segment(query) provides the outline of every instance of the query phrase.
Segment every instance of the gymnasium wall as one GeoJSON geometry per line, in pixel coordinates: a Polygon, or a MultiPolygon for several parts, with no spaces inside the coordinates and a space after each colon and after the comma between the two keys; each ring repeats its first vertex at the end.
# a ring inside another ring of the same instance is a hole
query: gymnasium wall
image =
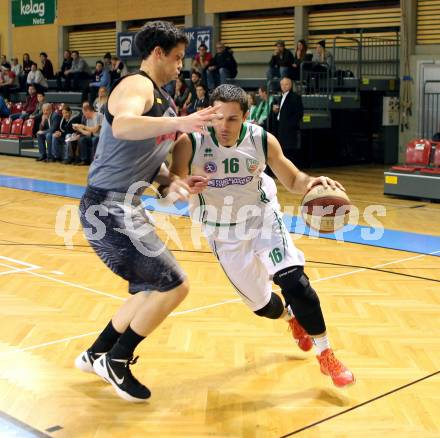
{"type": "Polygon", "coordinates": [[[94,23],[101,23],[130,20],[177,16],[184,15],[190,15],[192,12],[192,0],[167,0],[167,2],[146,0],[96,0],[92,2],[89,0],[58,0],[58,25],[69,26],[94,23]]]}
{"type": "MultiPolygon", "coordinates": [[[[239,0],[241,1],[233,0],[205,0],[205,13],[211,13],[252,10],[288,7],[332,4],[345,3],[358,3],[360,0],[239,0]]],[[[375,1],[373,0],[361,0],[364,1],[375,1]]]]}
{"type": "Polygon", "coordinates": [[[35,26],[30,26],[12,27],[12,55],[18,57],[20,64],[22,59],[23,53],[29,53],[31,59],[39,65],[40,65],[39,53],[45,51],[52,62],[54,66],[55,72],[58,68],[59,64],[58,49],[59,29],[56,23],[52,24],[35,26]]]}
{"type": "Polygon", "coordinates": [[[13,55],[9,53],[8,54],[9,36],[8,28],[9,24],[9,1],[0,1],[0,50],[1,54],[5,54],[8,58],[13,55]]]}

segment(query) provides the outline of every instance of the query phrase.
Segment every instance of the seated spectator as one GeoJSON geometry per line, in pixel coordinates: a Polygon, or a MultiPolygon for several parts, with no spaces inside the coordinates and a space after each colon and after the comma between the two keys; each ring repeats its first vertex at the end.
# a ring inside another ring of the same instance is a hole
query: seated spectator
{"type": "Polygon", "coordinates": [[[104,69],[104,65],[103,62],[98,60],[96,63],[96,66],[94,74],[94,81],[89,84],[90,99],[88,100],[93,103],[97,96],[100,87],[104,87],[109,90],[110,86],[110,75],[109,71],[104,69]]]}
{"type": "Polygon", "coordinates": [[[35,119],[34,126],[34,132],[33,134],[35,135],[37,130],[41,123],[41,121],[43,114],[43,106],[46,102],[45,98],[45,94],[43,92],[39,92],[38,94],[37,92],[37,104],[34,111],[29,116],[30,119],[35,119]]]}
{"type": "Polygon", "coordinates": [[[72,136],[75,132],[72,125],[81,122],[80,116],[73,117],[71,109],[69,105],[65,104],[62,111],[62,117],[60,121],[58,129],[53,133],[52,144],[52,155],[55,161],[63,161],[64,164],[69,164],[73,162],[73,155],[71,151],[72,136]]]}
{"type": "Polygon", "coordinates": [[[281,40],[276,42],[274,52],[270,60],[269,64],[269,68],[266,75],[268,80],[270,80],[274,78],[289,77],[292,75],[292,69],[294,62],[294,57],[290,50],[285,48],[285,42],[281,40]]]}
{"type": "Polygon", "coordinates": [[[110,73],[111,81],[111,85],[113,85],[116,81],[122,77],[126,76],[128,74],[128,70],[125,64],[116,56],[112,56],[111,59],[110,73]]]}
{"type": "Polygon", "coordinates": [[[202,84],[198,84],[196,88],[196,99],[188,106],[187,110],[188,114],[195,113],[193,112],[199,111],[209,106],[209,99],[208,99],[206,86],[202,84]]]}
{"type": "Polygon", "coordinates": [[[194,102],[197,97],[196,92],[196,88],[198,85],[203,83],[201,73],[197,70],[192,70],[191,75],[191,79],[188,87],[189,89],[189,93],[186,105],[187,106],[194,102]]]}
{"type": "Polygon", "coordinates": [[[21,113],[17,113],[10,116],[12,120],[20,118],[24,120],[28,118],[36,109],[38,101],[37,95],[37,91],[34,85],[30,85],[28,88],[28,95],[22,109],[21,113]]]}
{"type": "Polygon", "coordinates": [[[17,81],[17,85],[19,85],[19,83],[18,81],[23,72],[23,67],[19,64],[18,59],[19,58],[12,58],[11,61],[12,62],[11,71],[16,75],[17,81]]]}
{"type": "Polygon", "coordinates": [[[195,56],[192,62],[192,69],[199,71],[202,74],[203,82],[207,83],[206,70],[212,60],[212,54],[208,50],[207,46],[203,43],[198,47],[198,52],[195,56]]]}
{"type": "Polygon", "coordinates": [[[300,79],[300,75],[301,63],[305,61],[307,52],[307,45],[305,41],[306,40],[299,40],[295,51],[293,66],[293,78],[294,80],[298,80],[300,79]]]}
{"type": "Polygon", "coordinates": [[[212,59],[212,55],[208,50],[207,46],[203,43],[198,47],[198,52],[193,59],[192,64],[192,68],[201,72],[208,67],[212,59]]]}
{"type": "Polygon", "coordinates": [[[264,84],[259,88],[258,92],[260,99],[260,101],[255,112],[255,123],[261,126],[267,130],[269,130],[269,117],[273,103],[273,96],[269,96],[267,88],[264,84]]]}
{"type": "Polygon", "coordinates": [[[82,109],[84,117],[86,120],[86,124],[73,124],[73,129],[80,135],[78,143],[79,149],[80,160],[78,164],[81,165],[89,165],[93,160],[99,139],[99,135],[103,118],[103,114],[95,112],[92,106],[88,102],[84,102],[82,109]]]}
{"type": "Polygon", "coordinates": [[[252,123],[256,123],[256,115],[257,107],[256,100],[256,96],[254,92],[251,92],[247,94],[248,100],[248,108],[247,122],[252,123]]]}
{"type": "Polygon", "coordinates": [[[226,47],[221,41],[216,44],[216,53],[206,70],[207,74],[207,83],[209,90],[212,90],[219,85],[225,83],[227,78],[235,78],[237,74],[237,64],[232,51],[229,47],[226,47]]]}
{"type": "Polygon", "coordinates": [[[19,78],[20,88],[22,90],[26,90],[27,86],[27,77],[29,73],[31,70],[33,62],[30,58],[30,56],[27,52],[23,55],[22,68],[23,66],[23,71],[21,77],[19,78]]]}
{"type": "Polygon", "coordinates": [[[104,70],[110,71],[111,69],[112,64],[111,63],[112,56],[110,52],[106,52],[103,57],[103,64],[104,70]]]}
{"type": "Polygon", "coordinates": [[[318,72],[323,72],[327,71],[326,65],[330,68],[330,72],[334,72],[334,60],[333,56],[330,51],[326,50],[326,44],[324,39],[318,42],[316,47],[315,52],[312,58],[312,70],[318,72]]]}
{"type": "Polygon", "coordinates": [[[29,73],[27,77],[27,84],[30,85],[34,85],[38,91],[46,92],[48,88],[48,84],[45,77],[43,75],[41,71],[37,69],[37,65],[36,63],[32,63],[31,71],[29,73]]]}
{"type": "Polygon", "coordinates": [[[10,109],[8,105],[8,101],[6,100],[1,96],[0,97],[0,118],[9,117],[10,113],[10,109]]]}
{"type": "Polygon", "coordinates": [[[9,64],[2,66],[2,71],[0,77],[0,93],[4,98],[8,99],[10,98],[10,94],[17,90],[18,90],[16,78],[15,74],[13,73],[7,65],[11,65],[9,64]]]}
{"type": "Polygon", "coordinates": [[[43,106],[43,113],[37,136],[39,152],[39,157],[36,161],[54,162],[55,160],[52,154],[52,147],[53,133],[59,129],[60,118],[58,114],[52,111],[52,104],[46,102],[43,106]]]}
{"type": "Polygon", "coordinates": [[[6,69],[11,70],[11,65],[7,60],[7,59],[6,55],[1,55],[0,62],[0,69],[2,70],[6,69]]]}
{"type": "Polygon", "coordinates": [[[54,77],[54,71],[52,63],[48,58],[48,56],[46,52],[42,52],[40,53],[41,69],[43,76],[47,79],[53,79],[54,77]]]}
{"type": "Polygon", "coordinates": [[[104,113],[104,106],[107,102],[108,98],[108,92],[106,87],[100,87],[98,91],[98,95],[97,97],[93,103],[93,107],[96,112],[100,113],[104,113]]]}
{"type": "Polygon", "coordinates": [[[182,111],[186,113],[186,103],[189,98],[190,100],[190,93],[185,81],[183,77],[179,76],[176,81],[175,92],[173,98],[178,110],[178,115],[182,115],[182,111]]]}
{"type": "Polygon", "coordinates": [[[71,51],[69,50],[65,50],[63,56],[63,61],[59,71],[55,74],[55,76],[57,80],[57,89],[60,90],[62,89],[62,80],[64,79],[65,73],[66,71],[71,69],[72,65],[72,60],[71,51]]]}
{"type": "Polygon", "coordinates": [[[90,75],[90,69],[88,65],[84,59],[80,57],[78,51],[74,50],[71,54],[72,54],[72,67],[64,72],[65,80],[65,91],[74,90],[76,91],[81,90],[81,81],[89,79],[90,75]]]}

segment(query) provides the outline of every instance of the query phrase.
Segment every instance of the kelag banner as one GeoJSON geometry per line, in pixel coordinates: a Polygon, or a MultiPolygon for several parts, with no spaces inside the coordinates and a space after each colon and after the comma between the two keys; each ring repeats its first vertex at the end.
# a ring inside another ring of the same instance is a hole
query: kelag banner
{"type": "Polygon", "coordinates": [[[54,23],[56,12],[56,0],[12,0],[12,24],[16,26],[22,26],[41,25],[54,23]]]}

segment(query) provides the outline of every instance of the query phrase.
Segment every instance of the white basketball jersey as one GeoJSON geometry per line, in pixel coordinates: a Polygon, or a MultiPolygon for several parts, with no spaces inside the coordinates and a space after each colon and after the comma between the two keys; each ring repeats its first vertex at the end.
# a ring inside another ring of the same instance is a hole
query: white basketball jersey
{"type": "Polygon", "coordinates": [[[210,134],[205,135],[198,133],[188,134],[192,142],[193,154],[190,169],[192,175],[207,175],[210,179],[207,188],[199,195],[191,196],[190,201],[191,216],[199,222],[212,226],[224,226],[244,222],[250,217],[258,215],[260,209],[262,215],[264,210],[269,205],[274,208],[278,208],[275,183],[264,171],[266,167],[267,151],[267,134],[264,129],[256,125],[243,123],[238,141],[234,146],[228,147],[221,146],[215,136],[214,129],[210,128],[210,134]]]}

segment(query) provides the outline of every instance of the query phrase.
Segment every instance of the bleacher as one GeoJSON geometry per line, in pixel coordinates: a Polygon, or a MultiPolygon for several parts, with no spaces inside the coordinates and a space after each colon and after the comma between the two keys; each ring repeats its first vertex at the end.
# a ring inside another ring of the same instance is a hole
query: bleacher
{"type": "Polygon", "coordinates": [[[405,164],[391,167],[388,171],[384,172],[384,194],[415,198],[434,200],[440,200],[440,142],[436,142],[424,139],[417,139],[408,143],[406,149],[405,164]]]}
{"type": "Polygon", "coordinates": [[[4,118],[0,124],[0,153],[10,155],[22,155],[22,149],[34,149],[34,142],[32,134],[35,120],[31,119],[24,121],[21,119],[17,119],[13,121],[9,118],[4,118]]]}
{"type": "MultiPolygon", "coordinates": [[[[34,157],[38,157],[38,149],[35,140],[32,135],[34,127],[35,120],[31,119],[24,120],[18,119],[13,121],[9,118],[4,118],[0,120],[0,154],[34,157]]],[[[48,92],[45,94],[47,103],[52,103],[53,110],[61,114],[61,107],[63,103],[69,103],[73,112],[77,111],[81,111],[81,93],[73,92],[48,92]]],[[[11,114],[21,113],[22,109],[22,105],[26,98],[26,93],[22,92],[15,95],[13,104],[11,110],[11,114]]]]}

